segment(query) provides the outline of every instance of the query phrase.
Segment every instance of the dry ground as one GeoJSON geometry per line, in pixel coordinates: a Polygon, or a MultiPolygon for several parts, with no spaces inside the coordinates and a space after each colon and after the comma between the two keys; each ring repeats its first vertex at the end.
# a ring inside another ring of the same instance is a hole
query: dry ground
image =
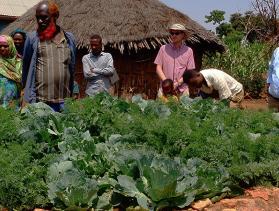
{"type": "Polygon", "coordinates": [[[243,108],[246,109],[261,111],[268,110],[268,106],[267,101],[266,99],[244,99],[244,101],[242,103],[243,108]]]}
{"type": "Polygon", "coordinates": [[[195,204],[192,205],[192,208],[187,209],[184,211],[279,211],[279,188],[271,188],[258,187],[246,190],[244,195],[242,196],[237,197],[229,199],[224,199],[214,204],[207,203],[209,204],[205,207],[202,207],[202,203],[200,203],[200,206],[195,206],[195,204]]]}

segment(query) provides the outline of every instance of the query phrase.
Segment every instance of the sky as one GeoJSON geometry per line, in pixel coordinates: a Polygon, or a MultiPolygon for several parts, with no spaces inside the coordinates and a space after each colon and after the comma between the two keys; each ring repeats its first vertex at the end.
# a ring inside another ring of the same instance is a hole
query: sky
{"type": "Polygon", "coordinates": [[[252,0],[159,0],[164,3],[168,6],[177,10],[187,15],[192,19],[196,21],[206,28],[207,29],[212,29],[210,30],[216,29],[214,25],[205,23],[205,15],[210,15],[211,10],[220,10],[225,11],[225,15],[226,21],[229,21],[230,14],[237,13],[235,12],[243,13],[250,10],[253,10],[252,4],[252,0]]]}

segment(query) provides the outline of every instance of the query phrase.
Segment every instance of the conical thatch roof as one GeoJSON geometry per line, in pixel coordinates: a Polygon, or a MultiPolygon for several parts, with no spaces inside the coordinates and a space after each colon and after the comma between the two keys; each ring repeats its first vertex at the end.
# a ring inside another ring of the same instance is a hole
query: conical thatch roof
{"type": "MultiPolygon", "coordinates": [[[[188,16],[168,7],[164,4],[157,0],[56,0],[55,2],[60,6],[60,15],[58,23],[67,31],[71,32],[75,35],[78,47],[87,47],[89,38],[92,33],[100,34],[103,38],[104,45],[119,49],[122,53],[124,49],[130,50],[133,49],[135,50],[143,48],[157,48],[162,44],[166,43],[168,39],[168,33],[166,29],[173,23],[180,23],[184,24],[188,32],[192,35],[188,42],[195,44],[199,43],[205,46],[205,50],[212,51],[223,51],[224,46],[216,36],[188,17],[188,16]]],[[[16,28],[22,28],[28,32],[36,29],[35,11],[36,5],[4,29],[3,33],[9,33],[16,28]]]]}

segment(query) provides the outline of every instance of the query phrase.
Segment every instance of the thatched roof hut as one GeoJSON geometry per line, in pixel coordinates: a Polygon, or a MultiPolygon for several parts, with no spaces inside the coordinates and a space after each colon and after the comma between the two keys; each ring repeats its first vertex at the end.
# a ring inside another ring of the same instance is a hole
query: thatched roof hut
{"type": "MultiPolygon", "coordinates": [[[[138,70],[138,74],[149,68],[153,75],[151,78],[154,84],[154,78],[155,70],[152,64],[157,51],[161,45],[168,42],[168,33],[166,29],[173,23],[183,23],[191,37],[187,42],[193,49],[195,54],[197,66],[201,66],[201,58],[203,53],[209,51],[224,51],[224,46],[216,36],[191,19],[186,15],[179,12],[169,7],[157,0],[57,0],[55,1],[60,7],[60,17],[58,22],[66,31],[70,31],[75,35],[80,54],[85,54],[89,43],[89,38],[92,33],[96,33],[101,35],[106,49],[112,53],[114,57],[116,67],[120,74],[120,78],[124,80],[128,77],[126,73],[131,73],[138,70]],[[150,64],[144,67],[145,70],[141,70],[138,68],[140,61],[147,62],[147,59],[150,64]],[[131,60],[135,60],[131,64],[127,65],[131,60]],[[133,69],[128,70],[128,66],[133,69]]],[[[36,5],[23,15],[5,29],[3,33],[9,33],[16,28],[22,28],[27,31],[33,31],[36,27],[36,20],[34,16],[36,5]]],[[[144,78],[145,81],[150,79],[144,78]]]]}
{"type": "Polygon", "coordinates": [[[30,8],[39,2],[41,0],[20,0],[22,1],[14,0],[0,0],[0,31],[4,28],[10,23],[14,21],[20,16],[24,13],[30,8]]]}

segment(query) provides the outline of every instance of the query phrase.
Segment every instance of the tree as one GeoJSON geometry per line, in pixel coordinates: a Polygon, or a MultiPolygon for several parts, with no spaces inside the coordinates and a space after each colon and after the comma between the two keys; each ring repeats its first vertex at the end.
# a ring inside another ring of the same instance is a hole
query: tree
{"type": "Polygon", "coordinates": [[[214,10],[212,11],[211,11],[209,16],[205,16],[206,19],[208,19],[204,22],[208,23],[213,22],[213,25],[218,24],[219,24],[226,19],[224,18],[225,12],[220,10],[214,10]]]}
{"type": "Polygon", "coordinates": [[[244,25],[243,15],[240,13],[233,13],[235,14],[231,14],[230,19],[230,23],[232,24],[232,28],[233,28],[238,31],[244,31],[245,26],[244,28],[245,23],[244,25]]]}
{"type": "Polygon", "coordinates": [[[219,37],[223,37],[232,36],[232,39],[228,40],[242,40],[250,42],[267,40],[268,39],[273,38],[279,34],[279,21],[278,23],[277,18],[279,11],[279,0],[253,0],[254,11],[248,11],[243,14],[239,13],[235,13],[230,16],[229,22],[224,22],[224,18],[225,12],[220,10],[214,10],[210,12],[210,15],[206,16],[205,15],[206,21],[204,22],[208,23],[212,22],[214,25],[218,24],[216,28],[216,33],[219,37]]]}
{"type": "Polygon", "coordinates": [[[259,15],[262,23],[269,32],[268,35],[274,36],[278,35],[278,28],[277,21],[279,10],[279,1],[277,0],[254,0],[252,3],[253,6],[255,11],[258,12],[259,15]]]}
{"type": "Polygon", "coordinates": [[[259,14],[256,14],[252,11],[248,11],[243,14],[237,13],[232,14],[230,18],[230,23],[232,24],[232,28],[240,34],[241,32],[244,36],[244,39],[250,42],[252,42],[256,40],[259,40],[267,33],[265,27],[260,20],[260,18],[259,14]]]}
{"type": "MultiPolygon", "coordinates": [[[[215,24],[219,24],[216,28],[216,34],[221,38],[223,38],[232,34],[234,34],[233,37],[236,37],[235,35],[237,35],[237,37],[243,36],[243,33],[235,33],[235,29],[232,24],[227,22],[222,22],[226,19],[224,18],[225,12],[223,11],[218,10],[214,10],[212,11],[211,11],[209,16],[205,16],[205,17],[207,20],[205,21],[206,23],[213,22],[214,26],[215,24]]],[[[239,13],[238,14],[234,14],[235,20],[239,20],[238,19],[243,16],[239,13]]],[[[238,24],[237,21],[234,21],[235,26],[239,25],[238,24]]],[[[240,38],[236,39],[239,40],[239,39],[240,38]]]]}
{"type": "Polygon", "coordinates": [[[229,23],[221,23],[220,25],[216,27],[216,34],[220,37],[229,36],[227,35],[231,34],[234,30],[231,24],[229,23]]]}

